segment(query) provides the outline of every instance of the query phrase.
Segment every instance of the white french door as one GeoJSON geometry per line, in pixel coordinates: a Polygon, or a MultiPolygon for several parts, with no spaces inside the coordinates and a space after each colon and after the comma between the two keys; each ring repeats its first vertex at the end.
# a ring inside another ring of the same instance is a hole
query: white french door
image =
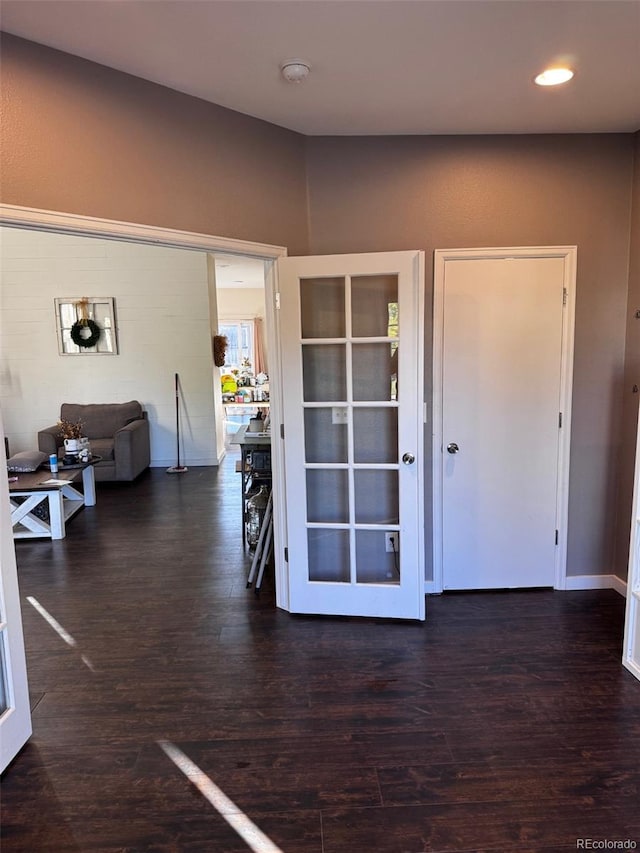
{"type": "Polygon", "coordinates": [[[474,589],[563,586],[566,545],[566,528],[575,252],[573,247],[436,251],[434,323],[434,567],[443,589],[474,589]]]}
{"type": "Polygon", "coordinates": [[[424,255],[418,251],[373,254],[290,258],[278,260],[288,552],[289,606],[290,612],[424,619],[423,455],[422,368],[424,255]]]}
{"type": "Polygon", "coordinates": [[[629,559],[628,567],[626,612],[623,651],[623,664],[636,678],[640,679],[640,422],[639,420],[636,453],[634,486],[629,559]]]}
{"type": "MultiPolygon", "coordinates": [[[[2,462],[0,470],[3,480],[0,490],[0,773],[6,768],[31,735],[31,723],[23,636],[17,578],[16,562],[11,520],[6,463],[2,462]]],[[[1,412],[0,413],[0,435],[4,435],[1,412]]]]}

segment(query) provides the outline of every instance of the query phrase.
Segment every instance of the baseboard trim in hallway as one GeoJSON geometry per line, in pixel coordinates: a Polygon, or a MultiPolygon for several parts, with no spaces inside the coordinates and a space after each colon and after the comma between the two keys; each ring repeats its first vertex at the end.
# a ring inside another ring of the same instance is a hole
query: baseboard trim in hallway
{"type": "Polygon", "coordinates": [[[625,581],[613,574],[604,574],[600,575],[591,575],[571,576],[566,578],[566,590],[612,589],[622,596],[626,598],[627,590],[627,585],[625,581]]]}

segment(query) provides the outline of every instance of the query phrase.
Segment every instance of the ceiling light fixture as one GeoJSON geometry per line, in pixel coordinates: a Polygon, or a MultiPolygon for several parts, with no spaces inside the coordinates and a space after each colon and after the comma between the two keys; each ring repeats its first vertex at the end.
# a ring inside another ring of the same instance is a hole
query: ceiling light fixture
{"type": "Polygon", "coordinates": [[[562,67],[548,68],[536,76],[534,81],[537,85],[544,86],[554,86],[562,84],[572,79],[574,75],[574,72],[568,68],[562,67]]]}
{"type": "Polygon", "coordinates": [[[287,82],[294,83],[299,83],[307,77],[311,68],[310,64],[304,61],[298,59],[286,60],[281,65],[281,72],[283,77],[287,82]]]}

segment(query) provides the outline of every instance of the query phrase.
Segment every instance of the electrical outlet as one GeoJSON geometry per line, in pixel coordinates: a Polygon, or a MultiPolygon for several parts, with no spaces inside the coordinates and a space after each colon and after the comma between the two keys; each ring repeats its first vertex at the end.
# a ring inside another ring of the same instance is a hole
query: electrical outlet
{"type": "Polygon", "coordinates": [[[398,549],[399,534],[396,530],[391,532],[385,532],[385,552],[392,553],[399,550],[398,549]]]}
{"type": "Polygon", "coordinates": [[[333,406],[332,409],[332,424],[348,424],[348,411],[347,407],[337,407],[333,406]]]}

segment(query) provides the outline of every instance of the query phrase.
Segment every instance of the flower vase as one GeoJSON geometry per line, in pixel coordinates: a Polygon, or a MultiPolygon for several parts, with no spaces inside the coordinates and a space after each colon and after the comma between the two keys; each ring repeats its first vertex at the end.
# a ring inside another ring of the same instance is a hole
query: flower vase
{"type": "Polygon", "coordinates": [[[81,448],[80,443],[81,439],[77,438],[65,438],[64,441],[65,455],[77,455],[81,448]]]}
{"type": "Polygon", "coordinates": [[[88,462],[91,456],[89,440],[87,437],[80,437],[76,438],[68,438],[64,439],[65,458],[67,464],[81,462],[88,462]]]}

